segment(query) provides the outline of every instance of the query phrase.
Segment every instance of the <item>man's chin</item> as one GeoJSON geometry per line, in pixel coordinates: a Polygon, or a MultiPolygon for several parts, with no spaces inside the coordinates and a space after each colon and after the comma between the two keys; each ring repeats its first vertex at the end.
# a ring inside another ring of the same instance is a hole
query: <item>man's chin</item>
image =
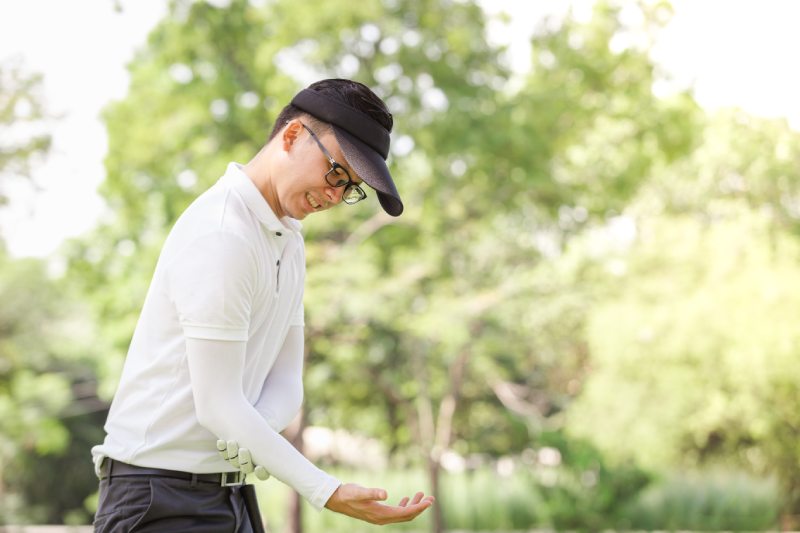
{"type": "Polygon", "coordinates": [[[302,220],[307,217],[307,213],[302,210],[298,210],[298,212],[287,212],[287,216],[293,219],[298,220],[302,220]]]}

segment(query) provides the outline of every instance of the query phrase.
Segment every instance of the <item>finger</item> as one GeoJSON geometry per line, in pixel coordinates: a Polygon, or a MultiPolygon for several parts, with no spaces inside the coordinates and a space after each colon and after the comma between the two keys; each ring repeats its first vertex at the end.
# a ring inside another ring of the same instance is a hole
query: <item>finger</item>
{"type": "Polygon", "coordinates": [[[254,472],[256,476],[258,479],[263,481],[269,478],[270,476],[269,472],[268,472],[264,466],[259,465],[255,467],[255,471],[254,472]]]}
{"type": "Polygon", "coordinates": [[[432,505],[432,501],[426,499],[416,504],[412,503],[403,508],[405,512],[400,519],[404,521],[412,520],[427,509],[432,505]]]}
{"type": "Polygon", "coordinates": [[[411,504],[414,505],[419,504],[422,499],[424,495],[422,492],[417,492],[411,501],[411,504]]]}
{"type": "Polygon", "coordinates": [[[94,460],[94,467],[95,473],[98,478],[101,477],[102,473],[102,467],[105,456],[103,455],[99,455],[95,457],[94,456],[93,462],[94,460]]]}
{"type": "Polygon", "coordinates": [[[225,440],[223,440],[219,439],[216,444],[217,448],[217,449],[224,460],[228,461],[227,448],[227,444],[225,440]]]}
{"type": "Polygon", "coordinates": [[[405,506],[389,507],[391,506],[383,506],[382,515],[383,522],[387,523],[391,523],[411,521],[432,505],[432,500],[425,499],[417,504],[409,504],[405,506]]]}
{"type": "Polygon", "coordinates": [[[238,468],[239,467],[238,456],[239,447],[238,446],[238,442],[234,440],[227,440],[228,455],[228,459],[229,463],[238,468]]]}
{"type": "Polygon", "coordinates": [[[403,497],[398,504],[398,506],[403,507],[404,507],[408,504],[409,500],[409,498],[407,497],[403,497]]]}
{"type": "Polygon", "coordinates": [[[252,458],[250,453],[248,449],[244,448],[240,448],[238,454],[238,458],[240,466],[241,471],[246,474],[252,473],[254,469],[252,462],[252,458]]]}
{"type": "Polygon", "coordinates": [[[217,449],[218,451],[222,452],[226,450],[227,446],[226,440],[218,439],[216,443],[217,449]]]}
{"type": "Polygon", "coordinates": [[[400,514],[408,516],[415,516],[417,515],[432,505],[433,501],[426,498],[420,501],[421,502],[414,503],[413,500],[402,507],[396,508],[400,514]]]}

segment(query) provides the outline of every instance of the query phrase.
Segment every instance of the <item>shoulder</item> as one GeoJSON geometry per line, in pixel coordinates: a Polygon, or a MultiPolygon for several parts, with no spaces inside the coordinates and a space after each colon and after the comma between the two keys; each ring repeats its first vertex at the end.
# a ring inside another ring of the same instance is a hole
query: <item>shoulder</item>
{"type": "Polygon", "coordinates": [[[205,245],[231,246],[238,242],[248,248],[252,248],[251,240],[258,236],[258,229],[242,200],[233,189],[218,183],[195,199],[179,217],[170,232],[165,243],[164,251],[174,253],[194,247],[205,245]]]}
{"type": "Polygon", "coordinates": [[[175,226],[188,225],[214,228],[212,227],[239,226],[244,225],[253,226],[254,219],[241,192],[230,180],[221,179],[192,201],[177,220],[175,226]]]}
{"type": "Polygon", "coordinates": [[[216,275],[223,276],[240,276],[257,275],[260,269],[256,250],[252,242],[237,232],[222,228],[214,228],[197,234],[180,242],[173,242],[171,246],[165,246],[162,255],[162,261],[170,276],[207,277],[216,275]]]}

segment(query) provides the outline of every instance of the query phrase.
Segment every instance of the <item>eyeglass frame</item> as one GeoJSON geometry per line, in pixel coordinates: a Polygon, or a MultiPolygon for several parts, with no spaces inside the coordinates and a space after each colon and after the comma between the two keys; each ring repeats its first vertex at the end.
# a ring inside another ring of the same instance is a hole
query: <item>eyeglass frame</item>
{"type": "Polygon", "coordinates": [[[324,177],[327,184],[335,188],[345,187],[342,196],[342,201],[349,205],[353,205],[365,199],[368,196],[358,183],[354,182],[347,169],[337,162],[321,142],[315,133],[304,123],[300,122],[302,126],[306,129],[319,147],[332,167],[325,173],[324,177]],[[347,181],[340,179],[335,183],[331,183],[328,177],[332,172],[340,177],[336,169],[341,169],[347,177],[347,181]],[[352,190],[356,190],[359,198],[353,201],[348,201],[347,196],[352,190]]]}

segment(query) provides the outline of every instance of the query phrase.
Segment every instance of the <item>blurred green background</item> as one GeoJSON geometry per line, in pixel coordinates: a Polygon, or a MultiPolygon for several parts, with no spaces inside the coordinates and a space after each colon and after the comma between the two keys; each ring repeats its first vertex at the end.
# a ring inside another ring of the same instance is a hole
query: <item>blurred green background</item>
{"type": "MultiPolygon", "coordinates": [[[[97,495],[88,449],[103,439],[103,423],[161,244],[181,210],[223,173],[228,161],[246,162],[261,147],[277,113],[298,89],[297,70],[363,81],[385,99],[396,118],[391,166],[407,208],[399,220],[385,216],[373,200],[305,220],[308,271],[306,400],[303,415],[286,435],[318,462],[350,482],[386,487],[392,500],[419,489],[436,494],[439,503],[416,522],[389,529],[510,531],[543,528],[589,531],[616,529],[759,531],[797,526],[800,515],[800,329],[800,135],[783,121],[758,118],[734,109],[707,113],[687,90],[656,97],[652,88],[664,75],[651,60],[648,47],[672,14],[668,2],[595,2],[591,19],[566,18],[544,22],[531,38],[532,68],[523,77],[511,71],[505,48],[485,39],[489,15],[470,0],[324,0],[209,3],[175,0],[130,64],[130,92],[103,111],[109,137],[102,194],[111,212],[96,229],[60,248],[63,271],[54,274],[41,259],[14,259],[0,246],[0,524],[90,523],[97,495]],[[638,16],[619,16],[622,4],[638,16]]],[[[370,527],[328,512],[317,514],[278,481],[258,483],[264,514],[273,531],[362,531],[370,527]]],[[[36,96],[39,77],[12,65],[0,65],[0,127],[8,130],[47,114],[36,96]]],[[[22,173],[49,149],[47,132],[26,134],[0,146],[0,171],[22,173]]]]}

